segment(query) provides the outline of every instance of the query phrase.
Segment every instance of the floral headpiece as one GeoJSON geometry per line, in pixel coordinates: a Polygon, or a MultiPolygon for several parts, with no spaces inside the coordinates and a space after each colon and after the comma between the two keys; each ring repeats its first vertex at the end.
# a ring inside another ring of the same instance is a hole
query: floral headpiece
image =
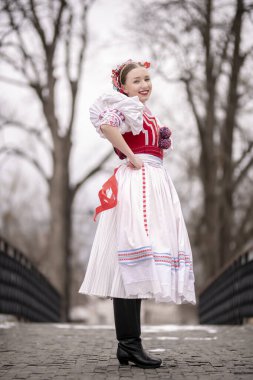
{"type": "Polygon", "coordinates": [[[121,82],[121,73],[124,67],[131,63],[138,63],[145,67],[145,68],[149,68],[150,66],[150,62],[143,62],[145,63],[140,62],[136,62],[131,59],[130,59],[125,62],[119,65],[117,65],[116,69],[114,69],[113,68],[111,77],[112,79],[113,89],[119,92],[124,93],[121,82]]]}

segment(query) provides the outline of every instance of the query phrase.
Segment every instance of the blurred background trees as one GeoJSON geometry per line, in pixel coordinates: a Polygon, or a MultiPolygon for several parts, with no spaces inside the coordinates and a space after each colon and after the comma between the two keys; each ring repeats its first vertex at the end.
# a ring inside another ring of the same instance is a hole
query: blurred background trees
{"type": "MultiPolygon", "coordinates": [[[[29,120],[31,116],[29,104],[23,104],[27,113],[27,119],[20,119],[12,106],[12,113],[2,107],[0,116],[1,120],[1,130],[10,127],[14,127],[35,138],[34,143],[43,145],[42,160],[21,144],[15,146],[1,145],[0,153],[13,154],[28,161],[42,177],[47,186],[47,193],[49,205],[49,225],[45,253],[40,267],[50,280],[64,296],[63,314],[66,318],[69,309],[71,274],[71,255],[72,215],[71,210],[75,196],[82,185],[90,176],[100,169],[102,162],[97,163],[96,167],[90,172],[85,174],[81,180],[72,185],[69,168],[72,149],[72,136],[75,119],[77,98],[80,90],[87,39],[87,15],[89,8],[94,1],[78,1],[74,2],[62,0],[50,1],[19,1],[4,0],[1,4],[1,28],[0,57],[2,65],[9,70],[9,74],[0,76],[0,80],[15,86],[22,87],[32,91],[37,103],[37,111],[40,115],[40,124],[31,125],[29,120]],[[45,168],[45,160],[50,163],[50,171],[45,168]]],[[[32,239],[37,242],[35,234],[32,239]]],[[[22,221],[22,210],[19,217],[22,221]]]]}
{"type": "MultiPolygon", "coordinates": [[[[212,276],[232,257],[240,253],[253,237],[253,194],[252,190],[253,172],[253,135],[251,126],[253,109],[252,105],[253,83],[251,72],[253,65],[253,45],[249,36],[253,30],[253,1],[239,0],[227,2],[223,1],[207,0],[201,2],[196,0],[182,1],[171,1],[150,1],[148,7],[146,1],[141,1],[135,4],[135,15],[129,23],[139,38],[139,45],[147,47],[161,77],[168,85],[178,83],[177,92],[183,91],[195,126],[198,132],[198,158],[186,149],[185,156],[188,161],[189,182],[195,177],[199,179],[202,189],[202,197],[199,212],[195,213],[194,243],[203,266],[203,278],[212,276]]],[[[181,111],[176,108],[171,114],[181,111]]]]}

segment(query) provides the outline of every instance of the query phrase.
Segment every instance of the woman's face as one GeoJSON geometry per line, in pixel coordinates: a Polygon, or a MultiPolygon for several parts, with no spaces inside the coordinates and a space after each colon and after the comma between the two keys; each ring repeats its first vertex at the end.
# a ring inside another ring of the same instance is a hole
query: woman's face
{"type": "Polygon", "coordinates": [[[138,67],[133,69],[128,73],[126,77],[126,82],[124,86],[123,84],[123,89],[126,94],[130,97],[134,96],[138,96],[140,101],[144,103],[147,101],[150,96],[152,89],[152,85],[150,77],[148,70],[144,67],[138,67]]]}

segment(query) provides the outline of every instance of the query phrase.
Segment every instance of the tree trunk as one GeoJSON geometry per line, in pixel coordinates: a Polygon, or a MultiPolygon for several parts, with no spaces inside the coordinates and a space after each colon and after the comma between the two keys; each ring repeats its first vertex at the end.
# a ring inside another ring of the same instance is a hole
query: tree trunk
{"type": "Polygon", "coordinates": [[[203,43],[203,48],[205,52],[205,79],[204,83],[206,96],[206,100],[203,105],[206,113],[203,124],[199,126],[201,148],[200,165],[200,173],[204,196],[203,205],[203,215],[201,228],[202,232],[199,240],[201,246],[202,258],[207,277],[213,276],[219,266],[218,249],[218,233],[217,218],[218,214],[217,195],[217,157],[214,138],[214,134],[216,121],[215,110],[216,79],[214,76],[214,61],[211,49],[211,36],[213,12],[213,0],[207,0],[205,11],[205,22],[201,30],[201,34],[203,43]]]}
{"type": "MultiPolygon", "coordinates": [[[[203,216],[201,230],[202,231],[200,241],[202,255],[201,255],[207,277],[213,276],[219,266],[218,245],[218,209],[216,189],[217,177],[217,168],[213,150],[208,145],[208,141],[207,142],[206,149],[202,150],[200,161],[204,197],[203,206],[203,216]]],[[[208,140],[207,133],[204,138],[208,140]]]]}
{"type": "Polygon", "coordinates": [[[58,289],[62,296],[62,305],[61,316],[64,321],[68,320],[69,301],[70,267],[70,260],[71,252],[70,248],[71,222],[71,199],[69,183],[69,169],[68,171],[69,162],[70,144],[68,140],[60,137],[55,139],[54,166],[53,168],[54,172],[50,186],[50,196],[49,200],[51,213],[50,228],[49,234],[48,251],[50,260],[47,262],[51,264],[48,268],[48,276],[53,285],[58,289]]]}
{"type": "Polygon", "coordinates": [[[231,76],[227,99],[226,115],[221,135],[221,146],[222,168],[223,176],[221,182],[222,191],[221,192],[222,196],[220,204],[219,220],[220,220],[219,254],[221,259],[221,265],[224,265],[230,258],[232,250],[231,243],[231,226],[234,226],[233,219],[234,215],[233,204],[233,156],[232,152],[233,144],[233,133],[235,128],[236,114],[238,107],[238,102],[237,91],[241,64],[240,49],[241,35],[243,8],[243,0],[237,0],[237,8],[234,25],[234,44],[231,68],[231,76]]]}

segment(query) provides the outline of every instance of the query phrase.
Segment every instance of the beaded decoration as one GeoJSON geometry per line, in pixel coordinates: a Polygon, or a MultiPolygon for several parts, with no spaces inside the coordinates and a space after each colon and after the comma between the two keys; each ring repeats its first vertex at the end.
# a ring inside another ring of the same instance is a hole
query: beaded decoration
{"type": "Polygon", "coordinates": [[[124,67],[131,63],[138,63],[142,65],[143,67],[148,68],[150,67],[150,62],[146,62],[146,60],[144,63],[140,62],[136,62],[131,59],[130,59],[125,62],[119,65],[117,65],[116,69],[113,69],[112,72],[111,77],[112,79],[113,89],[124,94],[125,94],[121,83],[121,73],[124,67]]]}

